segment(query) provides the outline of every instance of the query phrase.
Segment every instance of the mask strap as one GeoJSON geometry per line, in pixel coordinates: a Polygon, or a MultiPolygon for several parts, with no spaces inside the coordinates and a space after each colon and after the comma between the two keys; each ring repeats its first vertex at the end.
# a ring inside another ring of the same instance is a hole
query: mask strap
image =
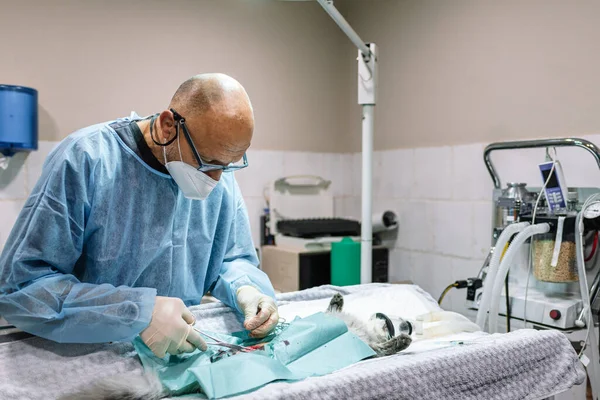
{"type": "Polygon", "coordinates": [[[174,141],[172,140],[176,138],[178,139],[177,141],[180,158],[180,161],[183,162],[182,153],[181,153],[179,136],[179,124],[177,124],[176,127],[176,136],[171,140],[169,142],[162,146],[163,150],[163,153],[165,164],[167,163],[166,152],[166,146],[171,143],[174,141]]]}
{"type": "Polygon", "coordinates": [[[153,127],[155,122],[157,118],[157,115],[155,115],[151,118],[150,125],[150,132],[151,138],[156,145],[163,147],[170,145],[178,136],[179,130],[178,124],[177,127],[177,132],[175,136],[170,140],[167,142],[163,144],[160,143],[155,140],[153,132],[153,127]]]}
{"type": "Polygon", "coordinates": [[[165,166],[167,163],[166,152],[166,148],[165,146],[161,147],[163,148],[163,154],[165,166]]]}
{"type": "Polygon", "coordinates": [[[180,145],[180,141],[179,136],[180,138],[179,131],[179,124],[177,124],[176,133],[178,139],[177,141],[178,147],[180,158],[180,159],[183,163],[183,160],[180,145]]]}

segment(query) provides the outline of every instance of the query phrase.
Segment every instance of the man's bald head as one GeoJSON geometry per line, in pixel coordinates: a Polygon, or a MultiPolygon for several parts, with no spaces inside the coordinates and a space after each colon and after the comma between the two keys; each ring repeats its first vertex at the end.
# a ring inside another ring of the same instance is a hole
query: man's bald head
{"type": "MultiPolygon", "coordinates": [[[[174,110],[185,118],[185,122],[196,147],[202,158],[205,162],[226,165],[239,160],[243,155],[250,145],[254,128],[254,117],[251,102],[243,86],[236,80],[228,75],[217,73],[195,75],[182,83],[175,93],[168,108],[174,110]]],[[[160,126],[163,137],[167,139],[175,134],[175,126],[172,113],[165,110],[160,117],[160,126]]],[[[191,155],[191,150],[181,142],[183,160],[192,165],[196,164],[191,155]]],[[[167,149],[168,154],[178,152],[177,148],[167,149]]],[[[171,154],[174,158],[178,154],[171,154]]]]}
{"type": "Polygon", "coordinates": [[[219,73],[207,73],[194,76],[190,78],[180,85],[173,97],[170,104],[170,108],[173,108],[183,115],[202,113],[221,108],[225,105],[232,111],[238,112],[240,118],[245,117],[253,118],[253,112],[250,100],[243,86],[235,79],[227,75],[219,73]]]}

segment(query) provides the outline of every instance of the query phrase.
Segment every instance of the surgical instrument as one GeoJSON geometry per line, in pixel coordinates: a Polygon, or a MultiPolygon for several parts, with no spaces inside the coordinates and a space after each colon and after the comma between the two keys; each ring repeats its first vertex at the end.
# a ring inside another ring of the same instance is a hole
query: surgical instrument
{"type": "Polygon", "coordinates": [[[254,351],[254,349],[247,347],[226,342],[220,340],[194,327],[193,329],[202,335],[203,335],[212,340],[214,341],[205,343],[208,345],[211,345],[225,347],[235,350],[241,351],[244,352],[249,352],[254,351]]]}

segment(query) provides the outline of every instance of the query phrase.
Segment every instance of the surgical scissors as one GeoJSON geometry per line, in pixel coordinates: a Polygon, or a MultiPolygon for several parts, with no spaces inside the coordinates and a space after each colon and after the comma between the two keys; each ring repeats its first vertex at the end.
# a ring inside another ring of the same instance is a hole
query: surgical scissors
{"type": "Polygon", "coordinates": [[[206,344],[208,345],[212,345],[230,348],[230,349],[237,350],[243,352],[249,352],[254,351],[254,349],[247,347],[234,344],[222,341],[194,327],[193,329],[199,333],[214,341],[214,343],[207,342],[206,344]]]}

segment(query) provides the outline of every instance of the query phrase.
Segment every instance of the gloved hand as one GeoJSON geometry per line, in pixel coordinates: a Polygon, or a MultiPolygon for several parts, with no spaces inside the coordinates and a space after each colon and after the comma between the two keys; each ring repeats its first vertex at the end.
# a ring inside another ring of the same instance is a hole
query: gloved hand
{"type": "Polygon", "coordinates": [[[262,293],[252,286],[242,286],[237,291],[237,301],[240,308],[243,312],[245,317],[244,326],[250,333],[250,337],[257,338],[261,338],[267,336],[276,326],[279,320],[279,316],[277,306],[274,299],[262,293]]]}
{"type": "Polygon", "coordinates": [[[192,326],[195,321],[193,314],[189,311],[181,299],[176,298],[156,296],[152,317],[149,326],[140,333],[141,338],[157,357],[163,358],[166,353],[172,354],[176,354],[193,352],[197,348],[206,352],[207,345],[198,332],[195,331],[192,326]]]}

